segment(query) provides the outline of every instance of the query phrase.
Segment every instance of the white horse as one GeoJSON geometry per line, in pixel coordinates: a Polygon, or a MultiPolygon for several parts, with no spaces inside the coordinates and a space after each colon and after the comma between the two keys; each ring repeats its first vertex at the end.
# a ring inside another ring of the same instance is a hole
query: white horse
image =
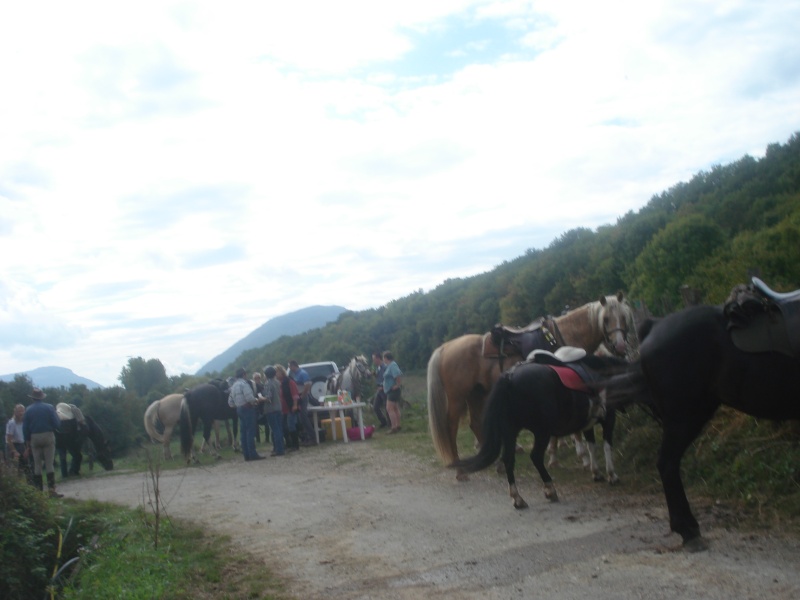
{"type": "Polygon", "coordinates": [[[367,358],[363,355],[357,355],[352,358],[347,367],[342,370],[338,376],[329,380],[328,392],[335,395],[339,390],[348,391],[355,402],[360,402],[362,395],[362,380],[372,376],[367,358]]]}

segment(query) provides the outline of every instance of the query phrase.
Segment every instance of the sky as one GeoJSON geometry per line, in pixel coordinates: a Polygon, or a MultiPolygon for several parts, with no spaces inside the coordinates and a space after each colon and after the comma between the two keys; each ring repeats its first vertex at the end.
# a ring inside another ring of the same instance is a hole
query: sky
{"type": "Polygon", "coordinates": [[[800,4],[795,0],[750,1],[408,0],[403,2],[296,0],[289,2],[6,2],[0,5],[0,373],[16,373],[44,366],[64,366],[105,386],[114,385],[130,357],[159,358],[169,375],[191,373],[271,318],[313,305],[340,305],[355,311],[379,307],[419,290],[429,291],[448,279],[481,274],[534,248],[544,248],[568,229],[607,225],[697,172],[749,156],[762,157],[768,144],[786,142],[800,127],[800,4]]]}

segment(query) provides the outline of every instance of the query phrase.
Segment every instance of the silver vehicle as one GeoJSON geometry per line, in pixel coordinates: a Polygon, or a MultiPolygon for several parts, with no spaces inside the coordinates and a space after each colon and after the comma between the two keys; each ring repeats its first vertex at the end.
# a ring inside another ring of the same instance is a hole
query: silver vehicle
{"type": "Polygon", "coordinates": [[[339,369],[335,362],[328,361],[300,364],[300,368],[305,370],[308,374],[312,382],[310,393],[315,402],[319,402],[327,393],[329,380],[339,375],[339,369]]]}

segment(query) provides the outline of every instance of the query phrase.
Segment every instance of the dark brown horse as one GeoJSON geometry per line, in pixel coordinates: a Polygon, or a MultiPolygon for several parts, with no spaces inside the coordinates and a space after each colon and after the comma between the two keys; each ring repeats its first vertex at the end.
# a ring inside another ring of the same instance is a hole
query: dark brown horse
{"type": "MultiPolygon", "coordinates": [[[[756,417],[779,420],[800,418],[800,360],[798,356],[800,317],[800,292],[782,295],[768,291],[753,304],[771,328],[763,343],[757,336],[743,336],[745,342],[756,346],[745,352],[737,346],[739,334],[728,313],[718,306],[696,306],[668,316],[657,322],[649,322],[650,332],[645,336],[643,332],[640,359],[631,365],[628,372],[606,381],[608,406],[637,402],[647,406],[664,428],[657,463],[667,503],[671,530],[681,535],[685,549],[692,551],[703,550],[707,547],[687,499],[680,472],[682,456],[722,404],[756,417]],[[770,349],[770,344],[786,341],[770,349]]],[[[755,287],[767,288],[763,283],[754,279],[755,287]]]]}
{"type": "Polygon", "coordinates": [[[599,393],[592,393],[585,382],[605,373],[609,375],[628,365],[625,361],[614,357],[587,355],[580,361],[567,364],[540,364],[536,362],[520,363],[503,373],[492,389],[488,399],[482,424],[483,440],[479,452],[475,456],[454,462],[450,466],[469,473],[484,469],[493,464],[500,456],[504,465],[514,509],[520,509],[529,507],[517,490],[514,473],[517,436],[525,428],[534,434],[534,444],[530,457],[544,484],[546,499],[558,502],[558,496],[551,477],[544,464],[544,455],[552,437],[574,434],[591,427],[606,416],[605,405],[599,393]]]}
{"type": "MultiPolygon", "coordinates": [[[[213,380],[208,383],[199,385],[186,392],[181,403],[180,426],[181,450],[188,464],[191,460],[198,461],[194,452],[194,433],[198,419],[203,421],[203,435],[204,445],[209,443],[209,439],[214,421],[221,420],[233,419],[233,428],[234,438],[238,433],[238,421],[236,409],[228,405],[228,384],[222,380],[213,380]]],[[[212,451],[218,459],[220,455],[212,447],[212,451]]],[[[234,449],[237,447],[234,439],[234,449]]]]}
{"type": "MultiPolygon", "coordinates": [[[[515,347],[507,346],[501,356],[486,354],[485,349],[488,334],[468,334],[447,342],[437,348],[429,360],[427,381],[429,426],[434,446],[443,463],[448,465],[458,460],[457,434],[461,419],[469,413],[469,425],[479,444],[482,440],[481,420],[487,396],[502,372],[525,358],[515,347]]],[[[606,296],[553,319],[564,345],[582,348],[590,355],[602,344],[615,356],[634,357],[638,349],[633,312],[621,292],[615,296],[606,296]]],[[[465,472],[457,471],[458,480],[469,479],[465,472]]]]}

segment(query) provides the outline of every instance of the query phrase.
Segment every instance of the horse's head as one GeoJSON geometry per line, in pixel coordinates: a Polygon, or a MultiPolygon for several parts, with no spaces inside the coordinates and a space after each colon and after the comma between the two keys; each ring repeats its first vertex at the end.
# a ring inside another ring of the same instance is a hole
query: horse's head
{"type": "Polygon", "coordinates": [[[105,470],[113,470],[113,464],[111,447],[110,442],[103,431],[92,418],[87,415],[86,422],[89,428],[89,437],[95,449],[96,458],[105,470]]]}
{"type": "Polygon", "coordinates": [[[359,377],[367,377],[371,376],[370,366],[367,359],[364,355],[359,355],[352,358],[350,365],[351,369],[351,373],[357,373],[359,377]]]}
{"type": "Polygon", "coordinates": [[[638,339],[633,312],[620,290],[616,296],[604,296],[600,297],[599,325],[602,329],[603,338],[602,347],[611,355],[633,360],[638,357],[638,339]]]}

